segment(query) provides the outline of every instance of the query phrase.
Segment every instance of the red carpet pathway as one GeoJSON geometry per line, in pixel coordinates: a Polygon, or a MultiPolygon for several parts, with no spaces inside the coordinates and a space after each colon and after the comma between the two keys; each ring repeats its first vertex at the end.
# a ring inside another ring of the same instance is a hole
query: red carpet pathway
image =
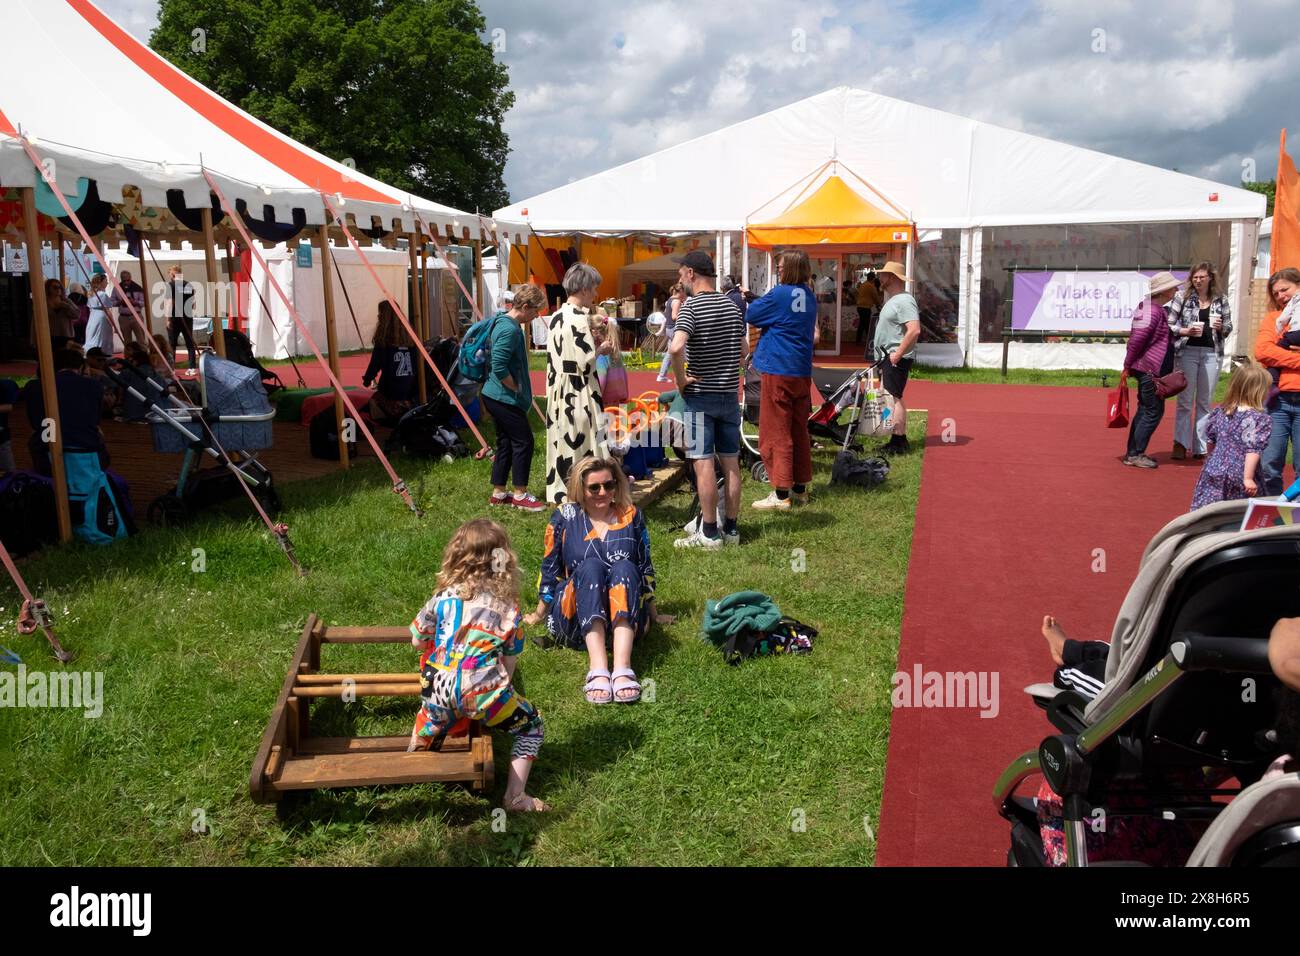
{"type": "Polygon", "coordinates": [[[916,664],[925,672],[971,671],[998,674],[1000,707],[996,717],[980,718],[978,708],[894,708],[876,857],[879,865],[1005,865],[1008,829],[990,798],[996,778],[1018,753],[1035,748],[1051,727],[1021,689],[1028,684],[1051,680],[1052,664],[1039,629],[1043,613],[1054,613],[1069,636],[1109,640],[1115,616],[1133,579],[1144,545],[1163,524],[1187,510],[1201,463],[1169,461],[1175,406],[1172,400],[1148,450],[1161,466],[1149,471],[1120,465],[1127,432],[1104,428],[1102,389],[916,382],[908,390],[909,405],[929,409],[925,458],[906,589],[898,671],[913,676],[916,664]],[[942,441],[946,426],[956,441],[942,441]],[[1092,569],[1104,557],[1104,574],[1092,569]]]}

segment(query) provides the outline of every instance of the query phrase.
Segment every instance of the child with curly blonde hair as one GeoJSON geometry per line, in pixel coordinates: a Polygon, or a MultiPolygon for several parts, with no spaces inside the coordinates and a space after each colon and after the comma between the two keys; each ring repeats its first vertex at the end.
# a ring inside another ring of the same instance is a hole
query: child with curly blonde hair
{"type": "Polygon", "coordinates": [[[543,739],[543,720],[535,707],[513,689],[512,678],[523,643],[518,604],[520,571],[507,532],[493,520],[478,518],[463,524],[453,535],[444,552],[436,591],[411,624],[412,643],[421,649],[421,704],[408,750],[434,749],[460,718],[481,720],[487,728],[508,733],[514,738],[509,779],[502,806],[509,811],[542,811],[550,807],[526,793],[527,778],[543,739]]]}

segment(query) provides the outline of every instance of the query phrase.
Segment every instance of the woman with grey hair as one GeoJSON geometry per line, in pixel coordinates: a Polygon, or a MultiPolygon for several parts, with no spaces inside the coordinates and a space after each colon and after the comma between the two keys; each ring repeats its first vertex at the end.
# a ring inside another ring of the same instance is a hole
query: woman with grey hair
{"type": "Polygon", "coordinates": [[[564,274],[563,285],[568,297],[564,305],[550,317],[547,338],[547,435],[546,440],[547,500],[558,505],[566,500],[568,479],[575,463],[589,456],[605,458],[608,452],[600,430],[602,403],[596,369],[596,356],[612,352],[612,342],[594,343],[590,329],[590,318],[602,279],[600,273],[586,262],[577,262],[564,274]]]}

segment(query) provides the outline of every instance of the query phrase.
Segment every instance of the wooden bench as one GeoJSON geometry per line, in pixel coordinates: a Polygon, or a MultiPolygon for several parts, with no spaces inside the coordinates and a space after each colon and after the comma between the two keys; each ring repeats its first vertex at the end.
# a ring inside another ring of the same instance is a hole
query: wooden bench
{"type": "Polygon", "coordinates": [[[319,672],[322,644],[409,644],[410,632],[406,627],[327,627],[312,613],[306,623],[253,764],[249,784],[250,797],[257,803],[278,802],[287,791],[430,782],[465,783],[473,790],[490,790],[493,785],[493,753],[490,735],[484,734],[478,722],[463,721],[451,731],[438,751],[406,753],[410,735],[362,737],[315,737],[311,735],[311,701],[322,698],[419,697],[420,679],[416,672],[331,674],[319,672]]]}

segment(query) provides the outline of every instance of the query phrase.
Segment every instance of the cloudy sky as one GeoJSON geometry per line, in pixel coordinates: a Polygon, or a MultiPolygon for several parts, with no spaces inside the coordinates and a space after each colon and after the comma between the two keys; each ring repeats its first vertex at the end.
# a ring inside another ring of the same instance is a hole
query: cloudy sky
{"type": "MultiPolygon", "coordinates": [[[[515,201],[839,85],[848,85],[1226,183],[1240,183],[1244,163],[1253,163],[1255,178],[1271,179],[1276,169],[1278,129],[1286,125],[1300,143],[1300,37],[1294,0],[1123,0],[990,2],[925,0],[760,0],[715,5],[677,0],[479,0],[501,59],[509,68],[517,102],[506,121],[512,150],[505,181],[515,201]]],[[[104,9],[145,40],[156,18],[155,0],[98,0],[104,9]]]]}

